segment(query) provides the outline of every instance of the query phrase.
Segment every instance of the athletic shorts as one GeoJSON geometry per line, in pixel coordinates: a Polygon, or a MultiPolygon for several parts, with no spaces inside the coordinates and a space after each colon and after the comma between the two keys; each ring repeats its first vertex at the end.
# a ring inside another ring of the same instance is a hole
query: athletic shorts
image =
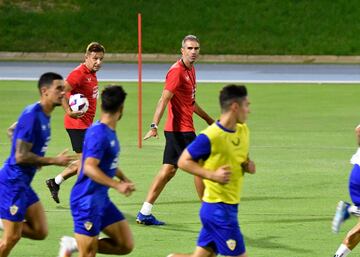
{"type": "Polygon", "coordinates": [[[166,142],[163,158],[163,164],[170,164],[176,166],[179,158],[185,148],[196,138],[196,134],[193,132],[174,132],[164,131],[166,142]]]}
{"type": "Polygon", "coordinates": [[[80,203],[71,203],[71,212],[73,217],[74,227],[74,232],[78,234],[86,235],[91,237],[96,236],[105,228],[110,225],[120,221],[125,220],[125,217],[109,199],[104,199],[104,204],[98,205],[93,208],[88,208],[79,202],[80,203]]]}
{"type": "Polygon", "coordinates": [[[71,142],[73,150],[74,151],[77,153],[82,153],[83,149],[83,144],[85,136],[86,130],[87,129],[66,129],[69,135],[71,142]]]}
{"type": "Polygon", "coordinates": [[[238,204],[210,203],[202,202],[202,206],[200,210],[200,218],[203,226],[199,235],[197,245],[203,248],[208,247],[212,249],[215,254],[220,254],[226,256],[237,256],[245,253],[245,246],[243,237],[239,225],[237,217],[238,211],[238,204]]]}
{"type": "Polygon", "coordinates": [[[1,219],[4,219],[15,222],[20,222],[24,220],[28,207],[39,201],[39,198],[32,188],[29,186],[17,186],[14,184],[0,183],[0,215],[1,219]]]}
{"type": "Polygon", "coordinates": [[[357,206],[360,206],[360,169],[359,165],[356,164],[355,163],[351,172],[349,183],[349,191],[352,202],[357,206]]]}

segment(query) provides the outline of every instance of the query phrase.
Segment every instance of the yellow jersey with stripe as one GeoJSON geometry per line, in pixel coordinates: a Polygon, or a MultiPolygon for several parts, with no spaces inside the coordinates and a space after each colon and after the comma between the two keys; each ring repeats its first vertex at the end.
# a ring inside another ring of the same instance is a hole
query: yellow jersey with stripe
{"type": "Polygon", "coordinates": [[[205,189],[203,199],[204,202],[213,203],[221,202],[229,204],[237,204],[240,202],[240,198],[243,185],[244,173],[242,166],[242,164],[248,160],[249,150],[249,130],[246,124],[237,124],[236,131],[231,131],[225,128],[218,122],[216,122],[201,132],[197,139],[187,148],[192,157],[199,161],[199,163],[210,172],[214,172],[220,167],[224,165],[229,165],[231,172],[230,180],[228,184],[221,184],[210,180],[204,179],[205,189]],[[203,148],[201,154],[195,153],[199,150],[195,148],[203,148]],[[208,150],[203,149],[208,148],[208,150]]]}

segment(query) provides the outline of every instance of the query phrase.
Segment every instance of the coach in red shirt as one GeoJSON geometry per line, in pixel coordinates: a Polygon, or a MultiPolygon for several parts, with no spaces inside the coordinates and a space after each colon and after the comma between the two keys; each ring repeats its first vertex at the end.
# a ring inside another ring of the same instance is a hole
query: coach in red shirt
{"type": "MultiPolygon", "coordinates": [[[[156,108],[150,130],[144,137],[145,140],[151,137],[158,137],[158,125],[167,105],[168,113],[164,131],[166,142],[163,159],[163,165],[158,174],[155,178],[149,190],[146,200],[137,216],[137,222],[141,224],[150,225],[164,225],[165,223],[156,219],[151,212],[154,203],[169,180],[175,175],[177,168],[177,162],[179,157],[188,144],[192,142],[196,136],[192,116],[194,112],[203,119],[210,125],[215,121],[203,110],[199,106],[195,101],[196,89],[196,78],[195,69],[193,65],[199,55],[200,47],[198,38],[192,35],[188,35],[183,39],[181,48],[182,58],[172,65],[167,74],[164,90],[156,108]]],[[[201,179],[195,178],[196,187],[200,197],[202,194],[203,188],[201,179]]]]}
{"type": "MultiPolygon", "coordinates": [[[[86,129],[92,125],[96,113],[97,99],[99,94],[98,83],[96,75],[96,72],[100,70],[104,58],[105,50],[103,46],[96,42],[92,42],[87,46],[85,57],[85,61],[73,70],[68,76],[65,82],[66,97],[64,97],[62,104],[65,111],[64,124],[65,128],[69,135],[73,149],[81,159],[82,148],[86,129]],[[68,102],[70,96],[76,94],[82,94],[89,100],[89,107],[86,113],[79,111],[72,111],[68,102]]],[[[80,161],[77,161],[63,171],[54,178],[48,179],[46,183],[54,200],[59,203],[58,193],[62,182],[77,173],[80,161]]]]}

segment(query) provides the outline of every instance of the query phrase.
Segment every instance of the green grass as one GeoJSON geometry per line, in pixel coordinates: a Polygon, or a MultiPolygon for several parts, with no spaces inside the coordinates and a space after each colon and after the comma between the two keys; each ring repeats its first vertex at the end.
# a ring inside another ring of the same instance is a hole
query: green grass
{"type": "MultiPolygon", "coordinates": [[[[245,238],[249,256],[265,257],[274,256],[284,257],[288,256],[297,257],[331,256],[347,232],[356,222],[353,218],[344,225],[339,235],[333,235],[329,229],[336,202],[341,199],[348,200],[347,181],[350,168],[349,159],[356,149],[353,131],[354,127],[359,121],[358,114],[360,110],[358,98],[360,91],[359,85],[248,85],[252,111],[249,122],[251,133],[251,157],[257,162],[257,175],[246,177],[239,217],[240,222],[245,238]]],[[[127,216],[135,238],[136,248],[130,256],[145,257],[165,256],[172,252],[189,252],[193,250],[200,226],[198,211],[200,204],[196,196],[191,176],[180,171],[167,187],[155,206],[154,213],[169,224],[163,227],[146,227],[135,224],[135,218],[153,178],[161,164],[164,139],[145,141],[143,149],[137,150],[136,84],[124,83],[128,96],[126,103],[125,114],[117,129],[122,147],[120,163],[126,174],[136,182],[137,190],[132,197],[126,198],[111,191],[111,198],[127,216]]],[[[58,241],[61,235],[72,235],[72,222],[68,203],[69,193],[75,179],[70,179],[61,187],[61,205],[56,205],[51,199],[43,180],[61,171],[56,167],[45,167],[35,177],[33,185],[45,207],[50,231],[48,238],[42,241],[21,240],[13,251],[12,256],[56,256],[58,249],[58,241]]],[[[24,106],[37,100],[37,93],[35,82],[10,82],[0,82],[0,91],[2,98],[0,105],[1,120],[0,135],[0,159],[4,161],[9,151],[9,143],[4,130],[15,120],[24,106]]],[[[53,155],[70,146],[68,138],[62,124],[62,110],[58,109],[52,116],[52,139],[47,155],[53,155]]],[[[218,113],[217,94],[222,85],[218,84],[198,84],[198,102],[215,118],[218,113]]],[[[162,89],[162,84],[146,83],[144,87],[144,128],[150,124],[154,108],[162,89]]],[[[195,122],[198,131],[205,128],[205,124],[196,117],[195,122]]],[[[355,249],[354,254],[359,253],[360,249],[355,249]]]]}
{"type": "Polygon", "coordinates": [[[312,54],[359,55],[360,25],[360,3],[356,0],[343,1],[339,0],[330,1],[326,0],[311,1],[277,0],[254,1],[236,0],[201,0],[192,2],[171,0],[148,1],[116,0],[91,1],[81,0],[2,0],[0,4],[0,51],[27,51],[83,52],[86,45],[91,41],[101,41],[109,52],[121,52],[132,53],[137,52],[137,12],[143,13],[143,52],[148,53],[179,53],[180,42],[184,35],[192,33],[200,37],[202,53],[211,54],[312,54]]]}

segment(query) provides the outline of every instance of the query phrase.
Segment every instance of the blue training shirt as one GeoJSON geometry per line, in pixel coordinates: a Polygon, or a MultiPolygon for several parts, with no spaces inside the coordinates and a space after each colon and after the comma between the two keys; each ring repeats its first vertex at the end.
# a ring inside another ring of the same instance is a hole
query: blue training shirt
{"type": "Polygon", "coordinates": [[[84,174],[84,164],[86,159],[90,157],[100,160],[99,167],[105,174],[111,178],[115,176],[118,165],[118,158],[120,150],[120,146],[115,131],[110,128],[105,124],[96,121],[87,131],[85,137],[83,149],[82,166],[80,173],[71,193],[70,201],[73,203],[79,200],[83,203],[91,206],[97,202],[102,201],[107,197],[108,187],[100,184],[96,182],[84,174]]]}
{"type": "Polygon", "coordinates": [[[5,183],[16,183],[19,185],[30,185],[37,169],[36,166],[17,164],[15,156],[16,150],[16,143],[18,139],[32,144],[31,152],[39,156],[44,156],[50,140],[51,131],[50,130],[50,117],[45,114],[39,102],[28,106],[27,106],[19,117],[13,136],[10,157],[5,161],[0,173],[0,182],[5,183]]]}

